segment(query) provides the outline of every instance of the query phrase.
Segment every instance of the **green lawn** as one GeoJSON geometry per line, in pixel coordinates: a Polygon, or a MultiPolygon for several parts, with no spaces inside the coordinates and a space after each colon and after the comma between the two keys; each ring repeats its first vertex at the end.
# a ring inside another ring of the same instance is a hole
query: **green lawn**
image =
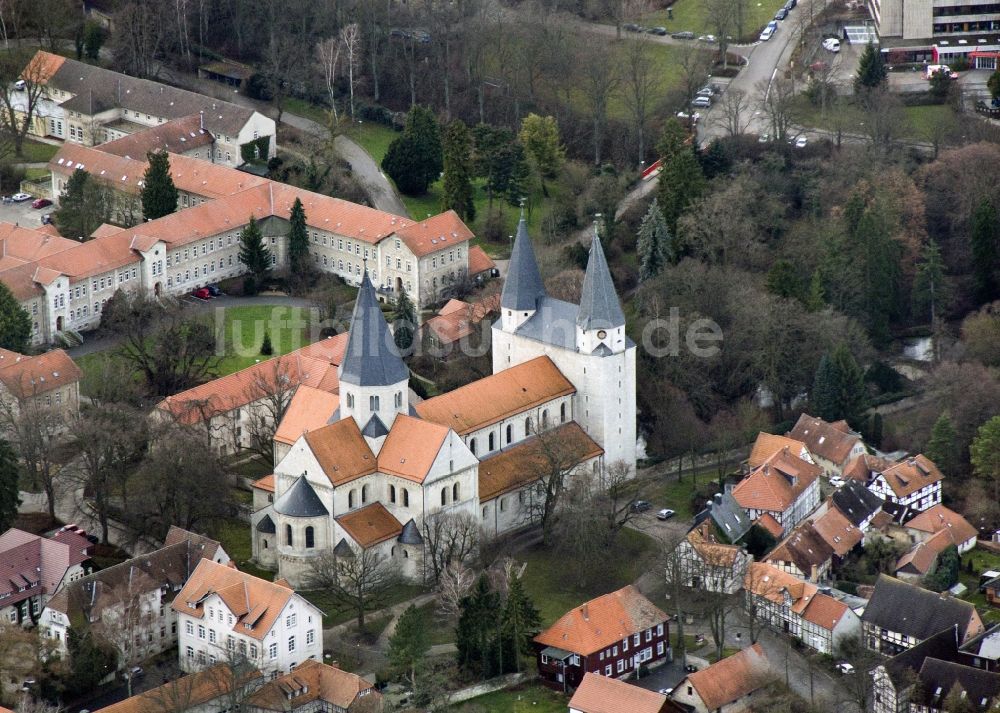
{"type": "Polygon", "coordinates": [[[59,146],[35,141],[29,139],[24,139],[22,157],[15,157],[16,161],[29,163],[42,162],[49,162],[59,149],[59,146]]]}
{"type": "MultiPolygon", "coordinates": [[[[310,590],[298,592],[304,597],[324,612],[323,624],[325,628],[350,621],[356,618],[354,611],[342,610],[327,590],[310,590]]],[[[413,584],[401,584],[393,588],[389,596],[378,608],[386,608],[414,598],[426,592],[426,588],[413,584]]],[[[372,626],[376,624],[375,620],[371,620],[372,626]]]]}
{"type": "Polygon", "coordinates": [[[274,357],[306,346],[309,342],[309,329],[310,309],[285,306],[241,306],[227,308],[224,312],[222,328],[218,335],[217,349],[224,350],[225,355],[217,368],[217,374],[221,376],[243,369],[269,357],[259,353],[265,332],[270,335],[274,357]]]}
{"type": "Polygon", "coordinates": [[[982,573],[989,570],[1000,570],[1000,555],[978,547],[962,556],[962,565],[959,577],[959,581],[967,587],[968,591],[962,598],[975,604],[987,626],[996,623],[1000,622],[1000,610],[990,605],[986,600],[985,594],[979,591],[979,578],[982,573]],[[969,573],[966,568],[971,560],[975,573],[969,573]]]}
{"type": "Polygon", "coordinates": [[[29,181],[43,181],[41,180],[50,181],[51,172],[45,168],[28,168],[25,172],[25,179],[29,181]]]}
{"type": "Polygon", "coordinates": [[[656,508],[666,507],[675,510],[677,518],[688,519],[694,517],[691,500],[698,486],[706,486],[717,482],[717,468],[709,467],[692,474],[686,473],[680,481],[675,478],[667,482],[659,482],[652,487],[649,499],[656,508]]]}
{"type": "Polygon", "coordinates": [[[436,617],[436,601],[432,601],[418,608],[423,618],[430,623],[429,630],[429,637],[430,645],[439,645],[453,643],[455,642],[455,629],[453,625],[441,623],[436,617]]]}
{"type": "Polygon", "coordinates": [[[459,713],[563,713],[567,710],[568,698],[565,694],[555,692],[538,684],[491,693],[450,707],[459,713]]]}
{"type": "Polygon", "coordinates": [[[357,123],[345,131],[345,135],[351,138],[364,148],[372,157],[376,164],[380,165],[391,143],[400,134],[391,127],[371,121],[357,123]]]}
{"type": "Polygon", "coordinates": [[[250,561],[252,556],[251,527],[249,523],[237,518],[218,519],[212,528],[211,535],[221,543],[224,549],[240,570],[269,581],[274,580],[274,572],[261,569],[250,561]]]}
{"type": "Polygon", "coordinates": [[[636,580],[645,570],[646,559],[655,547],[655,541],[645,534],[626,528],[619,536],[619,543],[613,557],[617,565],[602,585],[600,591],[583,591],[572,581],[568,581],[560,560],[563,555],[541,546],[537,546],[519,555],[518,559],[527,563],[523,579],[526,590],[540,611],[543,626],[548,626],[572,608],[599,595],[616,590],[636,580]]]}
{"type": "MultiPolygon", "coordinates": [[[[648,14],[642,17],[642,24],[646,26],[664,26],[672,33],[678,31],[691,31],[697,34],[712,34],[716,32],[708,12],[708,5],[701,0],[678,0],[671,7],[673,19],[668,19],[668,12],[665,8],[648,14]]],[[[744,38],[756,38],[762,28],[785,3],[781,0],[738,0],[744,4],[745,12],[745,21],[743,25],[744,38]]]]}
{"type": "MultiPolygon", "coordinates": [[[[936,125],[949,119],[957,120],[954,110],[949,105],[922,105],[903,107],[904,122],[900,129],[900,134],[905,137],[920,140],[927,140],[936,125]]],[[[836,130],[837,126],[832,107],[825,112],[819,107],[813,105],[803,94],[795,98],[793,114],[795,123],[807,127],[831,130],[836,130]]],[[[865,112],[859,107],[851,103],[846,103],[837,108],[838,116],[842,118],[842,130],[847,133],[865,133],[865,112]]]]}

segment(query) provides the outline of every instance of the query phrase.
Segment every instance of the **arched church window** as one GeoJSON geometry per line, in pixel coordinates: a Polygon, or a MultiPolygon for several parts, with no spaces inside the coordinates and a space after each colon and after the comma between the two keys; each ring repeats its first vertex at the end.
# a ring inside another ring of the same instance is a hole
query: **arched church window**
{"type": "Polygon", "coordinates": [[[402,407],[402,392],[396,392],[394,401],[396,409],[402,407]]]}
{"type": "Polygon", "coordinates": [[[361,503],[363,504],[367,502],[368,498],[368,485],[363,485],[361,489],[361,503]]]}
{"type": "Polygon", "coordinates": [[[460,492],[460,486],[457,482],[453,484],[452,493],[452,498],[455,503],[459,500],[460,492]]]}
{"type": "Polygon", "coordinates": [[[560,421],[564,423],[566,422],[566,404],[564,401],[560,406],[560,421]]]}
{"type": "Polygon", "coordinates": [[[314,539],[314,528],[311,526],[307,526],[305,529],[305,547],[308,549],[314,548],[315,544],[314,539]]]}
{"type": "Polygon", "coordinates": [[[348,503],[349,509],[355,507],[355,492],[357,492],[353,489],[348,492],[348,503]]]}
{"type": "Polygon", "coordinates": [[[353,408],[354,406],[354,399],[353,394],[349,393],[347,393],[347,407],[349,408],[353,408]]]}
{"type": "Polygon", "coordinates": [[[526,436],[530,434],[531,432],[531,421],[530,417],[529,417],[525,419],[524,427],[526,436]]]}
{"type": "Polygon", "coordinates": [[[508,424],[506,427],[506,444],[511,444],[512,440],[512,425],[508,424]]]}
{"type": "Polygon", "coordinates": [[[409,496],[408,489],[404,488],[402,492],[403,507],[409,507],[409,496]]]}
{"type": "Polygon", "coordinates": [[[489,451],[492,452],[495,448],[495,436],[493,432],[488,435],[488,441],[489,451]]]}
{"type": "Polygon", "coordinates": [[[469,443],[469,448],[473,455],[477,455],[477,446],[476,439],[472,438],[469,443]]]}
{"type": "Polygon", "coordinates": [[[291,525],[286,525],[285,527],[286,543],[287,546],[293,546],[293,536],[292,529],[291,525]]]}
{"type": "Polygon", "coordinates": [[[379,411],[380,405],[379,400],[379,396],[370,396],[370,409],[373,413],[379,411]]]}
{"type": "Polygon", "coordinates": [[[443,487],[440,494],[441,506],[445,506],[447,503],[447,497],[448,489],[447,487],[443,487]]]}
{"type": "Polygon", "coordinates": [[[389,488],[390,500],[391,504],[396,502],[396,489],[394,485],[390,485],[389,488]]]}
{"type": "Polygon", "coordinates": [[[542,413],[542,429],[544,430],[548,428],[548,412],[546,408],[542,413]]]}

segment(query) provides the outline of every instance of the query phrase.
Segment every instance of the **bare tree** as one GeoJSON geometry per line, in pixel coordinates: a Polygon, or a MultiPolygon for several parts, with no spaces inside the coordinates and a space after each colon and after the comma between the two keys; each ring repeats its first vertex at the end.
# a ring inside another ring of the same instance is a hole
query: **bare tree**
{"type": "Polygon", "coordinates": [[[603,44],[592,44],[583,49],[578,59],[581,64],[583,74],[582,79],[591,115],[594,158],[594,165],[600,165],[604,138],[604,129],[607,122],[610,101],[620,82],[618,71],[619,65],[611,48],[603,44]]]}
{"type": "Polygon", "coordinates": [[[338,66],[342,45],[338,38],[330,37],[316,43],[316,54],[332,114],[332,121],[335,126],[339,122],[336,99],[335,82],[338,75],[338,66]]]}
{"type": "Polygon", "coordinates": [[[680,545],[684,537],[673,532],[659,537],[658,548],[660,563],[663,568],[667,588],[666,597],[674,610],[676,643],[674,653],[682,665],[686,663],[686,647],[684,635],[685,616],[693,610],[690,593],[687,585],[686,562],[680,545]]]}
{"type": "Polygon", "coordinates": [[[708,77],[712,62],[711,54],[693,43],[687,43],[680,49],[676,60],[680,70],[684,106],[686,107],[693,98],[698,90],[708,77]]]}
{"type": "Polygon", "coordinates": [[[624,51],[623,72],[623,94],[632,117],[637,144],[637,158],[640,162],[646,159],[646,133],[651,115],[654,109],[654,99],[661,84],[651,56],[651,47],[648,34],[640,34],[628,42],[624,51]]]}
{"type": "Polygon", "coordinates": [[[452,513],[440,513],[425,517],[422,527],[425,546],[425,567],[429,572],[431,581],[438,582],[445,571],[450,568],[466,562],[477,550],[482,531],[479,521],[473,516],[465,512],[456,514],[452,513]]]}
{"type": "Polygon", "coordinates": [[[264,646],[260,645],[256,656],[246,650],[244,641],[231,647],[227,639],[227,645],[217,664],[208,669],[210,677],[217,689],[225,693],[222,697],[225,704],[224,710],[233,711],[241,711],[245,709],[245,703],[252,693],[264,684],[264,676],[260,673],[264,667],[265,659],[264,646]]]}
{"type": "Polygon", "coordinates": [[[356,79],[362,54],[361,32],[358,23],[351,23],[342,28],[340,36],[345,55],[345,63],[348,76],[349,94],[350,98],[349,108],[352,121],[355,117],[355,106],[354,99],[356,79]]]}
{"type": "Polygon", "coordinates": [[[742,0],[707,0],[704,5],[707,22],[714,33],[719,44],[719,50],[724,68],[728,63],[728,53],[729,39],[736,29],[737,22],[736,9],[742,0]]]}
{"type": "Polygon", "coordinates": [[[13,139],[15,154],[19,157],[23,155],[23,145],[26,136],[40,119],[37,115],[39,106],[46,96],[47,65],[41,54],[29,54],[19,50],[0,54],[0,129],[13,139]]]}
{"type": "Polygon", "coordinates": [[[440,574],[437,585],[438,599],[437,613],[446,623],[455,624],[458,620],[461,610],[461,601],[469,593],[477,578],[476,572],[460,562],[449,564],[440,574]]]}
{"type": "Polygon", "coordinates": [[[783,142],[787,140],[792,122],[792,112],[795,89],[794,80],[777,77],[773,81],[763,80],[757,84],[758,103],[768,120],[774,141],[783,142]]]}
{"type": "Polygon", "coordinates": [[[731,138],[741,136],[746,132],[753,120],[753,110],[752,103],[745,91],[739,88],[728,88],[722,95],[716,111],[717,121],[731,138]]]}
{"type": "Polygon", "coordinates": [[[55,460],[54,446],[58,436],[65,431],[66,423],[60,412],[44,404],[37,397],[26,399],[20,402],[14,397],[0,398],[0,422],[20,456],[30,479],[34,485],[41,488],[46,496],[49,517],[55,520],[56,492],[56,480],[61,467],[55,460]]]}
{"type": "Polygon", "coordinates": [[[293,373],[295,366],[291,360],[278,357],[265,362],[264,367],[255,373],[251,382],[244,391],[246,402],[246,427],[250,442],[250,449],[270,464],[274,459],[274,436],[287,411],[298,382],[293,373]]]}
{"type": "Polygon", "coordinates": [[[854,666],[854,673],[844,676],[842,690],[846,690],[848,699],[862,711],[867,710],[872,694],[873,685],[872,670],[883,660],[879,654],[865,647],[861,635],[855,635],[842,640],[839,644],[835,655],[854,666]]]}
{"type": "Polygon", "coordinates": [[[115,68],[134,76],[148,78],[155,77],[159,70],[159,59],[165,50],[167,42],[167,30],[171,24],[165,15],[169,10],[169,3],[149,3],[132,0],[118,5],[114,15],[113,24],[116,30],[111,37],[111,47],[114,58],[115,68]]]}
{"type": "Polygon", "coordinates": [[[62,708],[45,700],[33,697],[28,693],[23,693],[19,701],[16,706],[16,713],[60,713],[62,708]]]}
{"type": "MultiPolygon", "coordinates": [[[[117,655],[119,668],[124,669],[129,697],[133,695],[133,682],[132,669],[149,655],[145,644],[153,635],[153,625],[157,618],[154,599],[150,596],[148,576],[132,568],[125,576],[112,584],[106,583],[101,593],[104,602],[99,620],[93,623],[93,631],[98,637],[112,647],[117,655]]],[[[85,596],[85,587],[79,587],[75,590],[85,596]]]]}
{"type": "Polygon", "coordinates": [[[341,554],[329,550],[321,553],[310,562],[310,569],[307,576],[309,588],[326,590],[340,609],[354,612],[360,630],[364,630],[366,613],[383,605],[392,589],[399,581],[398,574],[389,560],[371,549],[355,550],[341,554]]]}
{"type": "Polygon", "coordinates": [[[877,151],[888,153],[892,148],[906,121],[902,103],[898,96],[885,86],[881,86],[874,88],[866,88],[858,98],[865,113],[864,130],[871,142],[872,147],[877,151]]]}

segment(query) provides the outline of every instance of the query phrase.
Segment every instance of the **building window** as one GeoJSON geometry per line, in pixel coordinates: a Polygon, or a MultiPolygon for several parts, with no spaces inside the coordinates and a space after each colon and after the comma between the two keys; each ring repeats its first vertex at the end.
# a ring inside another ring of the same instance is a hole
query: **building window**
{"type": "Polygon", "coordinates": [[[395,504],[396,500],[396,489],[394,485],[390,485],[389,488],[390,502],[395,504]]]}
{"type": "Polygon", "coordinates": [[[408,491],[405,487],[402,491],[403,506],[408,508],[409,504],[409,495],[408,491]]]}
{"type": "Polygon", "coordinates": [[[357,492],[353,489],[348,492],[348,505],[349,509],[354,508],[355,492],[357,492]]]}
{"type": "Polygon", "coordinates": [[[488,435],[488,452],[492,452],[495,448],[495,436],[493,432],[488,435]]]}
{"type": "Polygon", "coordinates": [[[286,524],[285,528],[286,542],[286,546],[293,546],[293,536],[292,529],[291,525],[286,524]]]}
{"type": "Polygon", "coordinates": [[[453,484],[452,493],[452,498],[453,502],[457,502],[459,500],[460,490],[460,486],[457,482],[453,484]]]}
{"type": "Polygon", "coordinates": [[[306,632],[306,644],[309,645],[314,643],[315,637],[315,631],[311,629],[306,632]]]}
{"type": "Polygon", "coordinates": [[[198,629],[198,638],[201,639],[205,639],[206,631],[204,626],[199,624],[198,629]]]}
{"type": "Polygon", "coordinates": [[[370,396],[370,410],[373,412],[378,412],[380,407],[379,396],[374,396],[370,396]]]}
{"type": "Polygon", "coordinates": [[[353,408],[354,406],[354,399],[353,394],[349,393],[347,395],[347,404],[348,408],[353,408]]]}
{"type": "Polygon", "coordinates": [[[445,506],[447,502],[447,491],[448,491],[447,487],[443,487],[440,494],[441,506],[445,506]]]}
{"type": "Polygon", "coordinates": [[[477,455],[477,447],[476,438],[471,438],[469,444],[469,448],[473,455],[477,455]]]}
{"type": "Polygon", "coordinates": [[[290,652],[294,652],[295,650],[295,636],[293,635],[288,638],[288,649],[286,649],[290,652]]]}
{"type": "Polygon", "coordinates": [[[363,504],[367,502],[368,497],[367,499],[368,485],[366,484],[361,487],[361,503],[363,504]]]}
{"type": "Polygon", "coordinates": [[[295,613],[290,613],[286,618],[286,627],[291,628],[295,626],[297,621],[297,617],[295,613]]]}
{"type": "Polygon", "coordinates": [[[305,548],[310,549],[314,547],[314,528],[311,526],[307,526],[305,529],[305,548]]]}
{"type": "Polygon", "coordinates": [[[512,440],[512,425],[508,424],[506,427],[506,443],[507,445],[511,444],[512,440]]]}
{"type": "Polygon", "coordinates": [[[394,402],[395,408],[402,408],[402,392],[396,392],[394,402]]]}
{"type": "Polygon", "coordinates": [[[194,651],[193,647],[187,645],[186,650],[186,656],[189,660],[194,658],[194,651]]]}
{"type": "Polygon", "coordinates": [[[560,405],[560,422],[564,423],[566,420],[566,404],[565,402],[560,405]]]}
{"type": "Polygon", "coordinates": [[[194,631],[192,622],[188,621],[185,625],[185,630],[187,635],[193,635],[194,631]]]}
{"type": "Polygon", "coordinates": [[[526,417],[524,424],[525,434],[526,436],[530,434],[531,432],[531,420],[529,416],[527,419],[526,417]]]}
{"type": "Polygon", "coordinates": [[[278,654],[278,643],[272,643],[269,647],[269,659],[273,659],[277,658],[278,654]]]}

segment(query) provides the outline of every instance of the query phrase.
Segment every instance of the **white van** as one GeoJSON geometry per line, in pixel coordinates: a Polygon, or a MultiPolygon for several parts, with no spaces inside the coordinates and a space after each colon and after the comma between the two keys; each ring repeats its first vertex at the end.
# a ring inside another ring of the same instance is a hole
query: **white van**
{"type": "Polygon", "coordinates": [[[762,32],[759,37],[759,41],[768,41],[772,37],[774,33],[774,29],[768,25],[762,32]]]}
{"type": "Polygon", "coordinates": [[[939,72],[943,72],[950,79],[957,79],[959,75],[957,72],[952,71],[948,65],[940,64],[927,65],[925,72],[925,77],[928,81],[936,74],[939,72]]]}
{"type": "Polygon", "coordinates": [[[827,50],[831,52],[836,53],[840,51],[840,40],[836,38],[828,38],[823,41],[822,46],[827,50]]]}

